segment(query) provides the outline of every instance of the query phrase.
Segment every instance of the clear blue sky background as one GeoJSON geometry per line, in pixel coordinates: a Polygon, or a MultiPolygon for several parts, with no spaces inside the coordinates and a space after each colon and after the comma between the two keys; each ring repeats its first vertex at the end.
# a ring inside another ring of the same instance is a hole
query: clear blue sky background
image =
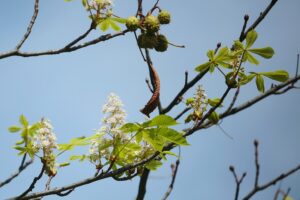
{"type": "MultiPolygon", "coordinates": [[[[0,181],[18,168],[21,159],[11,147],[18,139],[18,135],[8,134],[7,127],[17,123],[19,115],[23,113],[32,123],[43,117],[51,119],[60,143],[66,142],[73,137],[92,134],[94,129],[100,128],[101,108],[110,92],[115,92],[122,98],[128,112],[128,121],[141,121],[145,119],[139,111],[151,95],[144,81],[148,74],[148,70],[137,49],[133,34],[127,34],[109,41],[71,53],[58,55],[26,58],[12,57],[0,61],[0,89],[1,93],[0,114],[0,152],[1,160],[0,181]]],[[[236,167],[238,174],[248,173],[241,190],[241,197],[252,187],[254,178],[253,147],[252,141],[256,138],[260,140],[261,184],[300,163],[300,105],[300,90],[295,90],[281,96],[273,96],[242,112],[223,121],[222,126],[234,139],[229,139],[216,127],[196,133],[188,139],[191,146],[182,148],[182,159],[175,187],[170,199],[174,200],[189,199],[206,199],[210,200],[233,199],[235,187],[233,178],[227,167],[232,164],[236,167]]],[[[250,24],[268,4],[270,0],[233,0],[171,1],[161,0],[161,7],[172,12],[172,23],[168,26],[162,27],[161,32],[167,35],[171,42],[187,45],[185,49],[171,48],[165,53],[152,53],[153,61],[162,80],[161,99],[163,105],[167,105],[184,83],[184,71],[188,70],[191,78],[195,76],[194,67],[206,61],[206,50],[214,48],[218,42],[230,46],[239,35],[243,21],[244,14],[250,14],[250,24]]],[[[296,63],[296,54],[300,52],[299,0],[281,0],[257,29],[259,36],[256,47],[272,46],[277,51],[272,60],[261,60],[261,66],[248,66],[249,71],[266,71],[284,69],[294,76],[296,63]]],[[[23,50],[34,51],[59,48],[86,30],[91,24],[79,0],[69,4],[61,0],[41,1],[40,5],[40,12],[32,33],[23,50]]],[[[29,1],[3,1],[0,8],[0,24],[1,28],[0,51],[12,50],[22,36],[32,15],[34,0],[29,1]]],[[[105,180],[79,188],[64,199],[134,199],[137,191],[138,178],[127,182],[117,182],[110,180],[105,180]]],[[[170,163],[175,161],[172,157],[161,169],[150,175],[146,200],[160,199],[166,190],[170,180],[170,163]]],[[[88,163],[75,163],[61,170],[52,182],[52,186],[61,186],[93,175],[95,169],[88,163]]],[[[33,177],[39,173],[41,165],[36,159],[36,163],[9,185],[0,189],[0,200],[22,193],[29,185],[33,177]]],[[[219,97],[225,88],[222,76],[215,73],[200,81],[210,98],[219,97]]],[[[115,0],[115,13],[123,17],[133,15],[136,10],[136,1],[115,0]]],[[[292,187],[291,195],[296,199],[300,200],[300,172],[282,182],[282,188],[292,187]]],[[[259,94],[253,84],[242,88],[238,104],[259,94]]],[[[254,199],[272,199],[278,185],[256,195],[254,199]]],[[[43,191],[46,180],[45,176],[39,183],[35,191],[43,191]]],[[[97,38],[102,33],[97,29],[88,39],[97,38]]],[[[175,115],[183,108],[182,105],[170,114],[175,115]]],[[[145,8],[149,8],[155,1],[147,1],[145,8]]],[[[59,197],[51,196],[44,199],[56,199],[59,197]]],[[[86,152],[86,148],[73,153],[86,152]]],[[[61,156],[60,163],[68,158],[61,156]]],[[[266,88],[270,87],[271,82],[266,82],[266,88]]],[[[187,96],[194,94],[192,90],[187,96]]]]}

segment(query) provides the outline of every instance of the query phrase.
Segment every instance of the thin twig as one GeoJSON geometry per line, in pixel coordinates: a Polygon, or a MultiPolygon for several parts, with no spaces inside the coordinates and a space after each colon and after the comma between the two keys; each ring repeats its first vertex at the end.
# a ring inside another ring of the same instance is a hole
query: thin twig
{"type": "Polygon", "coordinates": [[[144,61],[146,62],[147,61],[144,54],[142,50],[138,44],[138,38],[135,30],[134,33],[134,34],[136,41],[138,47],[141,55],[144,61]]]}
{"type": "Polygon", "coordinates": [[[247,33],[256,28],[267,15],[269,12],[277,2],[279,0],[271,0],[270,4],[268,5],[264,11],[260,13],[260,15],[254,22],[247,30],[241,38],[240,36],[240,41],[243,41],[246,37],[247,33]]]}
{"type": "Polygon", "coordinates": [[[255,152],[255,165],[256,171],[255,169],[256,174],[255,172],[255,177],[254,188],[257,188],[258,187],[258,183],[260,174],[260,167],[259,160],[258,156],[259,158],[258,147],[259,143],[258,140],[254,140],[255,152]]]}
{"type": "Polygon", "coordinates": [[[145,81],[150,91],[153,93],[154,91],[151,86],[150,83],[149,79],[147,78],[146,77],[145,81]]]}
{"type": "Polygon", "coordinates": [[[116,176],[113,176],[112,178],[117,181],[125,181],[130,180],[138,175],[140,173],[134,173],[134,174],[124,177],[120,177],[120,178],[116,176]]]}
{"type": "Polygon", "coordinates": [[[57,193],[58,196],[63,197],[68,195],[76,189],[70,189],[70,190],[64,193],[60,192],[61,193],[57,193]]]}
{"type": "Polygon", "coordinates": [[[45,187],[45,191],[49,191],[50,190],[50,186],[51,182],[54,177],[55,176],[49,176],[48,180],[45,187]]]}
{"type": "Polygon", "coordinates": [[[228,108],[224,113],[230,112],[234,105],[236,101],[240,91],[240,87],[237,87],[236,91],[232,100],[228,108]]]}
{"type": "Polygon", "coordinates": [[[36,184],[38,180],[40,180],[43,175],[43,174],[45,170],[45,167],[44,164],[38,176],[34,178],[28,189],[22,193],[22,194],[15,198],[16,199],[22,199],[22,197],[24,197],[30,192],[34,189],[35,185],[36,184]]]}
{"type": "Polygon", "coordinates": [[[0,182],[0,188],[9,183],[15,178],[20,175],[20,173],[26,169],[29,165],[33,163],[33,160],[30,160],[28,161],[23,164],[21,164],[17,171],[14,173],[8,178],[2,182],[0,182]]]}
{"type": "Polygon", "coordinates": [[[35,0],[34,8],[34,12],[32,17],[27,28],[27,32],[26,32],[21,40],[17,45],[15,48],[16,51],[18,51],[22,46],[25,42],[29,36],[31,32],[33,26],[35,22],[38,15],[39,9],[39,0],[35,0]]]}
{"type": "Polygon", "coordinates": [[[65,46],[66,49],[68,49],[80,41],[86,37],[87,37],[87,36],[93,29],[93,21],[89,29],[84,33],[74,40],[65,46]]]}
{"type": "Polygon", "coordinates": [[[236,185],[235,195],[234,200],[238,200],[240,189],[241,184],[243,181],[246,175],[246,173],[243,173],[242,177],[240,178],[238,178],[237,174],[236,174],[234,166],[230,166],[229,169],[232,173],[234,177],[236,185]]]}
{"type": "Polygon", "coordinates": [[[262,185],[257,187],[258,188],[253,188],[253,190],[248,193],[243,199],[244,200],[248,200],[258,192],[266,189],[273,185],[274,185],[278,182],[286,178],[296,172],[300,170],[300,163],[299,165],[284,173],[283,173],[272,180],[262,185]]]}
{"type": "Polygon", "coordinates": [[[191,107],[186,107],[183,111],[178,114],[174,119],[177,120],[182,117],[185,113],[192,109],[191,107]]]}
{"type": "MultiPolygon", "coordinates": [[[[35,52],[23,52],[15,50],[14,50],[0,54],[0,59],[1,59],[13,56],[30,57],[40,56],[45,55],[54,55],[63,53],[72,52],[89,46],[97,44],[97,43],[106,41],[119,36],[124,35],[128,32],[129,32],[127,29],[113,34],[109,34],[103,35],[97,38],[83,43],[78,45],[67,48],[65,46],[59,49],[43,51],[35,52]]],[[[73,41],[78,40],[78,36],[77,38],[73,41]]]]}
{"type": "Polygon", "coordinates": [[[176,161],[175,165],[173,164],[171,165],[172,173],[172,179],[167,191],[166,192],[163,198],[161,199],[163,200],[167,200],[167,199],[171,193],[173,189],[175,181],[177,174],[178,169],[180,162],[180,146],[179,149],[179,156],[177,160],[176,161]]]}
{"type": "Polygon", "coordinates": [[[241,33],[240,34],[239,40],[242,41],[245,34],[246,26],[247,28],[247,23],[249,19],[249,17],[250,16],[246,15],[244,17],[244,22],[241,33]]]}

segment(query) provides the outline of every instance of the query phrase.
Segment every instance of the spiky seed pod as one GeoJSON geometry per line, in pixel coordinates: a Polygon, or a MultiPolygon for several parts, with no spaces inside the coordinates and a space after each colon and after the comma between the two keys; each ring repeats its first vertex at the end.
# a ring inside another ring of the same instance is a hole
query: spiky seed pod
{"type": "Polygon", "coordinates": [[[168,42],[166,37],[163,35],[161,34],[157,36],[157,45],[155,46],[155,50],[159,52],[163,52],[167,50],[168,46],[168,42]]]}
{"type": "Polygon", "coordinates": [[[169,24],[171,20],[171,17],[169,12],[164,10],[164,11],[159,12],[158,17],[158,21],[159,19],[160,24],[169,24]]]}
{"type": "Polygon", "coordinates": [[[134,31],[138,29],[139,27],[139,19],[134,16],[131,16],[127,18],[126,23],[126,27],[127,27],[129,31],[134,31]]]}
{"type": "Polygon", "coordinates": [[[142,34],[138,36],[138,44],[140,48],[147,48],[152,49],[156,46],[157,46],[158,41],[156,36],[153,34],[142,34]]]}
{"type": "Polygon", "coordinates": [[[146,15],[144,22],[144,26],[147,30],[148,33],[154,33],[158,31],[160,27],[160,23],[157,17],[156,17],[152,15],[148,15],[147,17],[146,15]]]}

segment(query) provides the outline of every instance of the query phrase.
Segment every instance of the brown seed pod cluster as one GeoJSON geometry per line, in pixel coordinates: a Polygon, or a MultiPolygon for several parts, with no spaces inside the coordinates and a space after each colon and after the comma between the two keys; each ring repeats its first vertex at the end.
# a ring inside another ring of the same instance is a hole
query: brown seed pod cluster
{"type": "Polygon", "coordinates": [[[168,41],[165,35],[159,34],[160,26],[165,24],[169,24],[171,20],[170,12],[166,11],[160,11],[158,15],[156,16],[149,14],[146,16],[139,19],[137,17],[133,16],[127,18],[126,23],[126,27],[131,31],[135,31],[138,29],[140,29],[142,33],[138,36],[138,44],[140,48],[143,48],[154,49],[159,52],[163,52],[167,50],[168,46],[168,41]]]}

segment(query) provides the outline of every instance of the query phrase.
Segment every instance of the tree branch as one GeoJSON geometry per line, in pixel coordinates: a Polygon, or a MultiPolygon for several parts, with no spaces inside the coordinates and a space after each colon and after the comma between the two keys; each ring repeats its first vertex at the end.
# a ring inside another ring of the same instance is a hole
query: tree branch
{"type": "Polygon", "coordinates": [[[172,164],[171,166],[172,172],[172,179],[167,191],[162,199],[163,200],[167,200],[167,199],[171,193],[173,189],[177,173],[180,162],[179,157],[176,161],[175,165],[172,164]]]}
{"type": "Polygon", "coordinates": [[[127,29],[113,34],[109,34],[103,35],[97,38],[81,44],[75,46],[69,47],[72,44],[77,41],[77,42],[84,38],[89,32],[89,30],[87,31],[82,35],[78,37],[74,40],[65,46],[59,49],[53,50],[42,51],[36,52],[23,52],[16,50],[15,50],[0,54],[0,59],[1,59],[13,56],[30,57],[46,55],[54,55],[63,53],[72,52],[77,50],[83,48],[96,44],[100,42],[103,42],[118,36],[125,35],[128,31],[127,29]]]}
{"type": "Polygon", "coordinates": [[[242,42],[246,37],[247,33],[256,28],[262,21],[267,15],[269,12],[277,2],[279,0],[271,0],[270,4],[268,5],[264,11],[260,13],[260,15],[254,22],[247,30],[244,34],[240,36],[240,41],[242,42]]]}
{"type": "Polygon", "coordinates": [[[141,176],[139,184],[138,193],[136,199],[137,200],[143,200],[146,193],[146,186],[150,172],[151,171],[145,168],[141,176]]]}
{"type": "Polygon", "coordinates": [[[17,45],[15,48],[16,51],[18,51],[22,46],[25,42],[29,36],[31,32],[33,26],[35,22],[38,15],[39,9],[39,0],[35,0],[34,8],[34,12],[30,22],[27,28],[27,32],[26,32],[21,40],[17,45]]]}
{"type": "Polygon", "coordinates": [[[44,164],[41,170],[41,171],[38,176],[34,178],[31,184],[27,190],[22,193],[22,194],[15,198],[16,199],[21,199],[34,189],[35,185],[36,184],[38,180],[40,180],[43,175],[43,174],[45,170],[45,167],[44,164]]]}
{"type": "Polygon", "coordinates": [[[14,173],[8,178],[2,182],[0,182],[0,188],[9,183],[15,178],[20,175],[20,173],[26,169],[29,165],[33,163],[33,160],[30,160],[28,161],[23,164],[21,164],[17,171],[14,173]]]}

